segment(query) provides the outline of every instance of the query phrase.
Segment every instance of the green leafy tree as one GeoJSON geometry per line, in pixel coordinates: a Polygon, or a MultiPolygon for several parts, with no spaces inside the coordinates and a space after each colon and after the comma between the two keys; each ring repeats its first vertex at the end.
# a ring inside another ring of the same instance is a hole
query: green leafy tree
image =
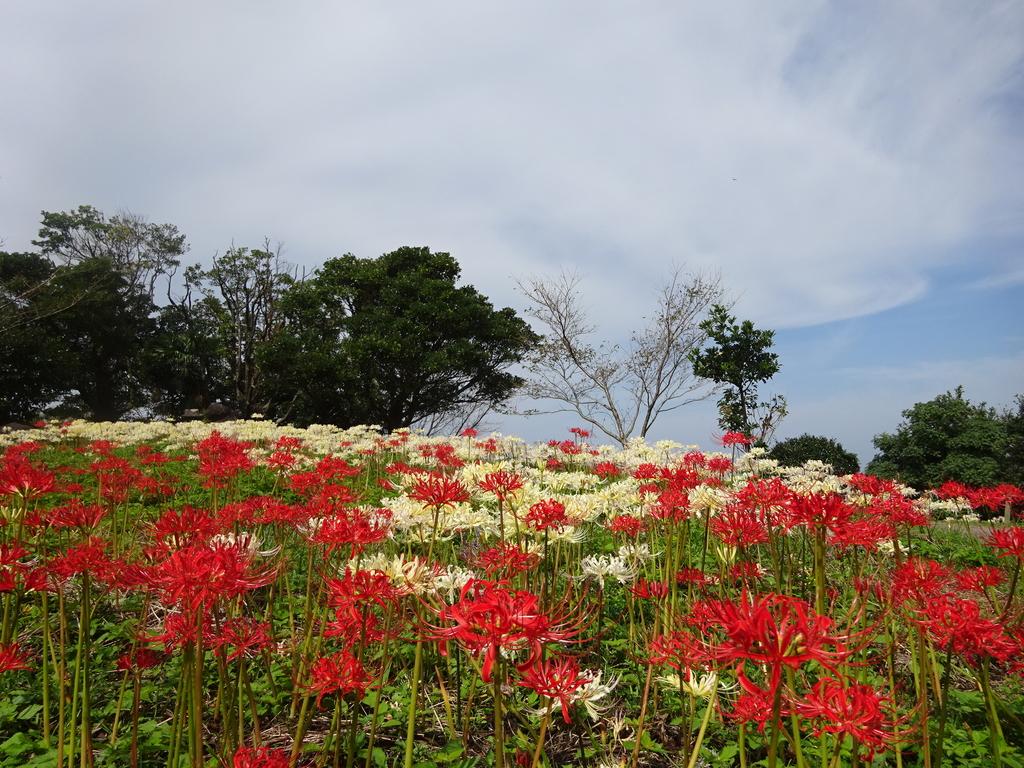
{"type": "Polygon", "coordinates": [[[876,436],[873,441],[878,452],[868,466],[867,471],[882,477],[893,478],[918,489],[933,487],[950,480],[977,486],[991,485],[1007,479],[1006,458],[1009,443],[1006,425],[994,410],[983,403],[973,404],[964,397],[963,388],[959,386],[955,391],[942,394],[932,400],[916,404],[903,412],[903,421],[894,433],[884,433],[876,436]]]}
{"type": "Polygon", "coordinates": [[[836,439],[808,434],[804,434],[799,436],[780,441],[768,453],[769,457],[778,461],[785,466],[799,466],[811,460],[818,460],[831,465],[835,473],[844,475],[858,472],[860,467],[858,457],[853,453],[847,450],[836,439]]]}
{"type": "Polygon", "coordinates": [[[1012,407],[1006,410],[1001,416],[1001,420],[1005,426],[1007,434],[1007,444],[1005,458],[1004,473],[1005,479],[1009,482],[1019,486],[1024,486],[1024,394],[1017,394],[1012,407]]]}
{"type": "Polygon", "coordinates": [[[174,274],[187,247],[184,237],[173,224],[157,224],[148,222],[138,214],[125,212],[109,217],[92,206],[83,205],[72,211],[56,212],[43,211],[38,239],[33,242],[43,254],[61,259],[65,264],[73,265],[96,259],[105,259],[124,279],[123,287],[126,293],[144,293],[152,302],[157,282],[162,275],[174,274]]]}
{"type": "Polygon", "coordinates": [[[350,254],[327,261],[312,278],[291,288],[281,302],[283,328],[264,348],[261,358],[273,399],[275,417],[307,422],[320,421],[345,425],[373,422],[389,430],[418,424],[434,430],[457,428],[506,401],[524,381],[507,370],[521,361],[538,338],[510,307],[498,310],[472,286],[457,286],[461,268],[448,253],[432,253],[428,248],[404,247],[375,259],[358,258],[350,254]]]}
{"type": "MultiPolygon", "coordinates": [[[[261,348],[273,338],[281,326],[282,318],[278,310],[279,301],[293,281],[280,258],[280,249],[273,249],[267,241],[262,248],[233,247],[213,260],[213,264],[207,271],[193,266],[186,273],[186,284],[197,286],[208,301],[197,309],[217,316],[219,341],[225,350],[230,382],[226,398],[243,416],[268,411],[270,404],[264,367],[260,363],[261,348]]],[[[207,321],[200,317],[194,321],[201,325],[207,321]]],[[[309,318],[314,326],[318,325],[315,318],[309,318]]]]}
{"type": "Polygon", "coordinates": [[[148,390],[143,363],[143,351],[154,330],[153,305],[145,291],[130,286],[122,271],[107,259],[98,257],[58,269],[42,300],[56,305],[66,305],[68,296],[78,297],[72,305],[51,315],[37,331],[59,340],[59,348],[50,363],[60,366],[67,378],[67,389],[56,412],[88,416],[97,420],[116,420],[132,409],[148,405],[148,390]]]}
{"type": "Polygon", "coordinates": [[[787,413],[786,400],[778,394],[766,401],[758,402],[758,384],[768,381],[780,368],[777,354],[771,352],[774,336],[774,331],[756,329],[749,320],[738,323],[726,306],[715,304],[700,327],[707,336],[709,344],[691,351],[689,357],[695,375],[710,380],[724,388],[718,402],[719,424],[725,430],[742,432],[751,436],[760,444],[770,439],[779,422],[787,413]]]}
{"type": "MultiPolygon", "coordinates": [[[[67,370],[58,362],[63,348],[55,334],[41,331],[56,311],[68,308],[54,301],[50,287],[56,271],[51,260],[36,254],[0,252],[0,423],[31,421],[40,416],[46,407],[60,397],[68,385],[67,370]]],[[[65,303],[74,303],[75,297],[68,296],[65,303]]]]}
{"type": "Polygon", "coordinates": [[[228,400],[231,394],[230,354],[223,328],[223,308],[215,297],[194,297],[191,285],[186,285],[184,296],[160,308],[156,318],[156,330],[144,353],[147,379],[151,382],[153,408],[159,413],[178,415],[188,408],[202,410],[216,400],[228,400]]]}

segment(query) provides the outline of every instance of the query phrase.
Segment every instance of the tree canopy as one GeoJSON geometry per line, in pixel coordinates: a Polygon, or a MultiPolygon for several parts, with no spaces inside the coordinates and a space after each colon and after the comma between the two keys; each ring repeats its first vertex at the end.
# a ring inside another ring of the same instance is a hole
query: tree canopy
{"type": "Polygon", "coordinates": [[[799,466],[811,460],[818,460],[831,465],[834,473],[841,475],[857,473],[860,467],[858,456],[847,450],[835,439],[805,433],[799,436],[780,441],[769,451],[768,456],[786,466],[799,466]]]}
{"type": "Polygon", "coordinates": [[[327,261],[313,277],[288,291],[282,301],[283,331],[268,344],[261,360],[272,381],[269,385],[283,413],[302,422],[321,421],[342,424],[373,423],[391,429],[413,425],[429,419],[460,421],[502,403],[524,382],[507,369],[521,360],[537,340],[527,324],[510,308],[497,309],[472,286],[457,286],[461,268],[448,253],[432,253],[428,248],[405,247],[373,259],[347,255],[327,261]]]}
{"type": "Polygon", "coordinates": [[[42,415],[75,415],[114,420],[132,412],[180,415],[186,409],[201,410],[219,401],[228,411],[247,416],[258,410],[283,420],[342,424],[375,423],[387,429],[415,425],[438,429],[477,421],[482,414],[504,402],[523,381],[509,369],[521,362],[538,338],[511,308],[497,309],[472,286],[458,285],[460,265],[448,254],[407,246],[372,260],[349,255],[327,261],[310,279],[300,279],[267,242],[258,248],[230,247],[206,266],[193,265],[175,280],[187,244],[174,225],[149,223],[141,216],[126,212],[110,217],[89,205],[69,212],[43,212],[36,253],[0,253],[0,421],[31,421],[42,415]],[[166,298],[157,295],[166,280],[166,298]]]}
{"type": "Polygon", "coordinates": [[[878,452],[867,467],[867,472],[888,478],[894,478],[915,488],[936,487],[951,480],[975,486],[985,486],[1012,479],[1012,469],[1008,451],[1010,444],[1006,421],[992,408],[983,403],[971,403],[964,395],[963,388],[959,387],[929,401],[917,403],[902,413],[903,420],[895,432],[877,435],[873,441],[878,452]]]}
{"type": "Polygon", "coordinates": [[[771,379],[780,368],[778,355],[770,350],[774,340],[774,331],[757,329],[749,319],[739,323],[724,305],[716,304],[700,326],[707,336],[709,345],[691,351],[689,356],[695,375],[714,381],[722,387],[722,394],[718,402],[720,427],[726,430],[741,432],[750,436],[757,442],[764,443],[769,439],[779,421],[787,412],[785,399],[778,395],[759,403],[757,385],[771,379]]]}

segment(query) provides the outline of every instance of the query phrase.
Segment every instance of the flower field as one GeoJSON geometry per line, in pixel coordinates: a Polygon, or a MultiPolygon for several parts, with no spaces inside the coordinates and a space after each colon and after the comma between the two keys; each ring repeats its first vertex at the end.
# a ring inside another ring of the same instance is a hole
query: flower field
{"type": "Polygon", "coordinates": [[[435,438],[404,431],[384,436],[372,429],[289,428],[258,420],[221,423],[70,423],[0,436],[0,766],[232,766],[236,768],[440,766],[860,766],[1024,765],[1024,597],[1019,596],[1024,528],[1001,522],[1024,498],[1014,487],[911,489],[865,475],[834,477],[824,465],[782,468],[730,433],[712,451],[668,442],[592,448],[583,429],[539,446],[499,435],[435,438]]]}

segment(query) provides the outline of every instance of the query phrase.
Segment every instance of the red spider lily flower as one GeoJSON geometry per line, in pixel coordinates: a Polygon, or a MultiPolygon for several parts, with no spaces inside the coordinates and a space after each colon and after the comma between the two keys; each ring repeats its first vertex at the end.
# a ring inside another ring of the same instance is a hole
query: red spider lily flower
{"type": "Polygon", "coordinates": [[[210,616],[204,616],[199,627],[193,614],[188,614],[178,611],[167,614],[164,618],[162,627],[163,631],[159,634],[141,638],[145,643],[162,643],[167,653],[176,648],[182,648],[193,645],[199,640],[216,633],[210,616]]]}
{"type": "Polygon", "coordinates": [[[721,475],[731,470],[733,466],[732,460],[727,457],[721,456],[717,456],[710,459],[706,462],[706,467],[710,472],[721,475]]]}
{"type": "MultiPolygon", "coordinates": [[[[729,717],[736,722],[743,723],[755,723],[759,732],[763,733],[773,716],[775,699],[774,692],[770,689],[765,689],[753,684],[740,669],[737,676],[741,691],[734,702],[729,717]]],[[[789,715],[788,702],[782,699],[775,726],[779,726],[783,718],[789,715]]]]}
{"type": "Polygon", "coordinates": [[[892,577],[892,599],[895,606],[908,602],[914,602],[919,605],[923,605],[930,599],[947,593],[950,571],[936,561],[924,558],[910,558],[894,570],[892,577]]]}
{"type": "Polygon", "coordinates": [[[21,651],[18,642],[5,645],[0,644],[0,673],[11,671],[31,669],[28,661],[30,657],[28,653],[21,651]]]}
{"type": "Polygon", "coordinates": [[[690,502],[687,491],[671,486],[658,494],[657,500],[650,508],[650,514],[654,519],[675,523],[682,522],[689,517],[690,502]]]}
{"type": "Polygon", "coordinates": [[[334,456],[325,456],[316,464],[315,471],[326,480],[339,480],[358,476],[361,471],[360,467],[352,464],[343,458],[334,456]]]}
{"type": "Polygon", "coordinates": [[[617,465],[612,462],[600,462],[595,465],[593,470],[596,475],[602,479],[615,479],[621,476],[621,471],[617,465]]]}
{"type": "Polygon", "coordinates": [[[481,490],[491,493],[502,503],[517,490],[521,489],[524,484],[522,478],[516,473],[502,470],[502,471],[488,473],[478,485],[481,490]]]}
{"type": "Polygon", "coordinates": [[[757,562],[745,561],[741,561],[736,563],[728,569],[728,577],[735,582],[740,582],[744,584],[752,584],[765,577],[766,573],[765,569],[757,562]]]}
{"type": "Polygon", "coordinates": [[[326,583],[328,591],[330,606],[337,611],[338,621],[359,625],[368,608],[375,606],[386,608],[394,606],[408,592],[393,585],[388,575],[379,571],[360,570],[356,571],[346,569],[343,577],[328,579],[326,583]]]}
{"type": "Polygon", "coordinates": [[[633,473],[633,477],[638,480],[653,480],[659,476],[659,468],[654,464],[648,463],[644,463],[639,465],[633,473]]]}
{"type": "Polygon", "coordinates": [[[708,460],[704,453],[697,451],[689,451],[682,457],[682,462],[685,466],[690,468],[705,467],[708,460]]]}
{"type": "Polygon", "coordinates": [[[986,592],[987,588],[999,586],[1005,581],[1005,575],[1000,568],[993,566],[980,566],[975,568],[968,569],[955,573],[955,579],[959,588],[966,591],[986,592]]]}
{"type": "Polygon", "coordinates": [[[219,631],[214,637],[212,643],[213,648],[222,650],[228,648],[234,649],[225,657],[228,662],[242,657],[250,658],[258,655],[264,650],[273,646],[273,641],[270,635],[270,624],[266,621],[260,621],[244,617],[238,617],[227,621],[222,624],[219,631]]]}
{"type": "Polygon", "coordinates": [[[174,546],[182,547],[188,544],[207,541],[213,536],[223,531],[221,526],[208,510],[199,509],[189,506],[185,506],[178,510],[167,510],[155,521],[152,527],[152,535],[154,539],[161,540],[169,539],[174,546]]]}
{"type": "Polygon", "coordinates": [[[143,478],[143,473],[122,458],[114,456],[109,456],[91,464],[91,470],[97,480],[100,494],[103,498],[119,503],[126,501],[130,493],[136,486],[139,480],[143,478]]]}
{"type": "Polygon", "coordinates": [[[556,701],[560,704],[565,723],[571,723],[569,707],[576,692],[593,679],[581,676],[577,659],[573,657],[561,657],[538,661],[526,669],[517,685],[531,689],[541,696],[556,701]]]}
{"type": "Polygon", "coordinates": [[[646,522],[642,519],[632,515],[622,514],[616,516],[609,522],[607,527],[610,532],[621,534],[630,538],[635,538],[646,529],[646,522]]]}
{"type": "Polygon", "coordinates": [[[363,509],[344,509],[322,520],[319,526],[310,538],[312,542],[325,545],[328,555],[340,546],[350,545],[352,557],[361,554],[369,545],[383,541],[389,536],[391,528],[391,512],[385,509],[363,509]]]}
{"type": "Polygon", "coordinates": [[[437,509],[469,501],[471,496],[468,491],[460,481],[446,475],[431,474],[417,479],[412,490],[409,494],[411,498],[427,506],[437,509]]]}
{"type": "Polygon", "coordinates": [[[469,438],[476,438],[479,434],[478,430],[471,428],[467,428],[462,430],[459,434],[459,436],[469,438]]]}
{"type": "Polygon", "coordinates": [[[814,685],[811,691],[793,703],[793,707],[800,716],[814,722],[814,734],[830,733],[838,736],[849,734],[854,741],[868,749],[868,760],[873,759],[875,753],[888,747],[894,742],[894,721],[891,715],[890,699],[879,694],[869,685],[832,678],[822,678],[814,685]]]}
{"type": "Polygon", "coordinates": [[[482,677],[485,682],[490,682],[494,665],[501,651],[526,650],[529,658],[519,667],[524,668],[538,658],[544,643],[568,641],[582,631],[580,621],[566,616],[548,616],[540,610],[538,596],[528,592],[513,590],[494,582],[470,579],[460,592],[460,598],[454,605],[442,607],[438,612],[438,618],[445,626],[429,627],[431,638],[441,641],[441,654],[447,654],[447,641],[454,641],[474,655],[483,656],[482,677]]]}
{"type": "Polygon", "coordinates": [[[1004,483],[993,487],[979,489],[973,494],[968,497],[972,507],[976,509],[985,508],[994,511],[1002,510],[1007,505],[1018,505],[1024,502],[1024,491],[1018,487],[1004,483]]]}
{"type": "Polygon", "coordinates": [[[216,544],[211,546],[195,545],[176,551],[152,569],[150,583],[165,604],[180,606],[184,611],[195,611],[218,600],[236,598],[252,590],[271,583],[276,578],[276,568],[257,570],[253,561],[255,556],[240,544],[216,544]]]}
{"type": "Polygon", "coordinates": [[[196,450],[199,456],[199,473],[204,479],[204,488],[223,488],[239,474],[253,468],[254,463],[247,453],[253,447],[251,443],[242,442],[225,437],[215,430],[205,439],[196,444],[196,450]]]}
{"type": "Polygon", "coordinates": [[[796,669],[809,662],[816,662],[831,671],[851,654],[846,644],[848,638],[835,633],[833,619],[816,613],[807,602],[791,596],[773,593],[757,596],[744,592],[738,600],[715,600],[696,605],[693,610],[694,621],[707,633],[713,633],[713,637],[708,639],[710,655],[716,660],[742,667],[747,660],[767,667],[770,675],[769,689],[774,692],[778,685],[784,668],[796,669]]]}
{"type": "Polygon", "coordinates": [[[348,650],[343,650],[330,656],[318,658],[311,668],[311,677],[310,690],[317,692],[317,705],[319,706],[324,696],[333,693],[339,693],[343,696],[352,692],[359,699],[363,698],[372,681],[362,663],[348,650]]]}
{"type": "Polygon", "coordinates": [[[664,582],[656,581],[651,581],[640,577],[634,584],[630,584],[628,588],[635,598],[641,599],[660,600],[666,598],[668,594],[668,587],[664,582]]]}
{"type": "Polygon", "coordinates": [[[117,660],[116,667],[119,671],[139,671],[157,666],[165,660],[164,656],[150,649],[144,648],[140,648],[131,653],[126,653],[121,655],[117,660]]]}
{"type": "Polygon", "coordinates": [[[795,493],[777,477],[770,480],[751,480],[734,495],[737,503],[749,509],[762,513],[767,521],[773,526],[782,524],[782,518],[796,497],[795,493]]]}
{"type": "Polygon", "coordinates": [[[263,747],[251,747],[243,746],[238,748],[232,759],[232,768],[290,768],[290,754],[288,750],[263,747]]]}
{"type": "Polygon", "coordinates": [[[864,518],[860,520],[852,520],[843,525],[836,530],[830,532],[828,536],[828,543],[841,549],[857,546],[869,551],[875,551],[881,541],[892,541],[896,535],[896,529],[893,524],[883,519],[864,518]]]}
{"type": "Polygon", "coordinates": [[[885,493],[893,495],[899,495],[895,484],[890,480],[884,480],[873,475],[869,475],[861,473],[855,473],[845,480],[848,485],[866,495],[875,496],[885,493]]]}
{"type": "Polygon", "coordinates": [[[50,560],[47,567],[49,573],[63,581],[77,575],[86,574],[102,579],[109,572],[110,560],[106,552],[107,543],[99,538],[93,537],[77,545],[69,547],[62,553],[57,555],[50,560]]]}
{"type": "Polygon", "coordinates": [[[847,503],[843,497],[836,493],[820,494],[822,493],[796,496],[789,505],[788,512],[783,519],[783,524],[787,530],[802,525],[811,528],[823,527],[833,531],[839,530],[850,521],[856,510],[853,506],[847,503]]]}
{"type": "Polygon", "coordinates": [[[738,548],[746,547],[767,542],[769,537],[767,528],[756,513],[735,504],[728,504],[725,509],[713,518],[710,523],[710,529],[725,545],[738,548]]]}
{"type": "Polygon", "coordinates": [[[14,450],[20,446],[13,446],[5,452],[3,459],[0,463],[0,497],[7,496],[15,496],[28,500],[49,492],[54,489],[55,477],[53,473],[30,462],[26,455],[27,451],[14,450]]]}
{"type": "Polygon", "coordinates": [[[753,438],[743,432],[733,431],[729,431],[722,435],[719,441],[722,446],[728,447],[738,445],[745,447],[749,447],[753,442],[753,438]]]}
{"type": "Polygon", "coordinates": [[[84,531],[89,531],[95,529],[107,513],[107,509],[99,505],[86,505],[76,498],[71,503],[48,510],[45,514],[51,527],[56,528],[78,528],[84,531]]]}
{"type": "Polygon", "coordinates": [[[703,586],[711,581],[710,577],[703,571],[697,568],[683,568],[676,573],[676,579],[678,584],[687,584],[692,583],[699,586],[703,586]]]}
{"type": "Polygon", "coordinates": [[[966,498],[975,490],[971,487],[955,481],[947,481],[938,487],[934,492],[938,498],[945,500],[959,498],[966,498]]]}
{"type": "Polygon", "coordinates": [[[920,527],[929,524],[929,518],[926,513],[914,505],[912,501],[897,493],[893,493],[883,497],[879,496],[875,497],[867,508],[867,512],[888,521],[892,526],[903,526],[920,527]]]}
{"type": "Polygon", "coordinates": [[[573,427],[569,429],[571,434],[575,435],[580,438],[586,438],[590,437],[591,433],[590,431],[583,428],[577,427],[573,427]]]}
{"type": "Polygon", "coordinates": [[[998,557],[1013,557],[1024,562],[1024,527],[1017,526],[993,530],[985,542],[994,549],[1000,550],[998,557]]]}
{"type": "Polygon", "coordinates": [[[546,499],[531,505],[525,519],[525,523],[535,530],[540,531],[562,527],[569,521],[563,504],[555,499],[546,499]]]}
{"type": "Polygon", "coordinates": [[[970,662],[974,662],[983,657],[990,657],[1005,662],[1019,651],[1018,645],[1005,633],[1000,623],[982,618],[980,607],[972,600],[943,596],[929,601],[924,610],[923,615],[918,621],[930,634],[937,647],[951,650],[970,662]]]}
{"type": "Polygon", "coordinates": [[[707,669],[710,658],[707,649],[703,643],[689,631],[683,630],[679,630],[654,637],[649,644],[647,661],[652,664],[666,664],[672,668],[678,670],[707,669]]]}
{"type": "Polygon", "coordinates": [[[561,441],[551,440],[546,444],[550,447],[559,451],[567,456],[575,456],[583,454],[583,447],[571,440],[565,440],[561,441]]]}
{"type": "Polygon", "coordinates": [[[441,468],[457,468],[463,466],[464,462],[457,456],[455,446],[447,443],[442,443],[433,445],[419,445],[419,451],[422,456],[427,459],[432,459],[436,467],[441,468]]]}
{"type": "Polygon", "coordinates": [[[497,545],[482,552],[477,556],[476,561],[478,567],[483,568],[489,577],[501,573],[508,579],[517,574],[533,569],[540,563],[541,559],[538,554],[522,549],[511,543],[497,545]]]}

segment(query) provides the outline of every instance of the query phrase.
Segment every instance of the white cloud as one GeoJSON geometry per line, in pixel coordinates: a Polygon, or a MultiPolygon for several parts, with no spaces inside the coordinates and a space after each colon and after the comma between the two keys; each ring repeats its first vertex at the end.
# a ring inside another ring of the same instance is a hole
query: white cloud
{"type": "Polygon", "coordinates": [[[770,327],[795,326],[871,313],[915,299],[927,289],[929,273],[980,234],[1020,235],[1022,142],[1004,105],[1019,84],[1024,7],[1016,3],[828,4],[817,2],[622,5],[602,2],[488,4],[314,3],[275,6],[246,2],[158,4],[124,0],[101,5],[8,4],[0,14],[3,120],[0,124],[0,232],[9,247],[28,246],[40,212],[90,202],[110,211],[126,207],[181,226],[199,259],[230,243],[282,239],[292,259],[311,265],[347,249],[368,257],[408,242],[453,251],[468,279],[498,302],[518,304],[509,276],[574,265],[588,277],[604,322],[626,326],[672,261],[721,269],[747,315],[770,327]]]}

